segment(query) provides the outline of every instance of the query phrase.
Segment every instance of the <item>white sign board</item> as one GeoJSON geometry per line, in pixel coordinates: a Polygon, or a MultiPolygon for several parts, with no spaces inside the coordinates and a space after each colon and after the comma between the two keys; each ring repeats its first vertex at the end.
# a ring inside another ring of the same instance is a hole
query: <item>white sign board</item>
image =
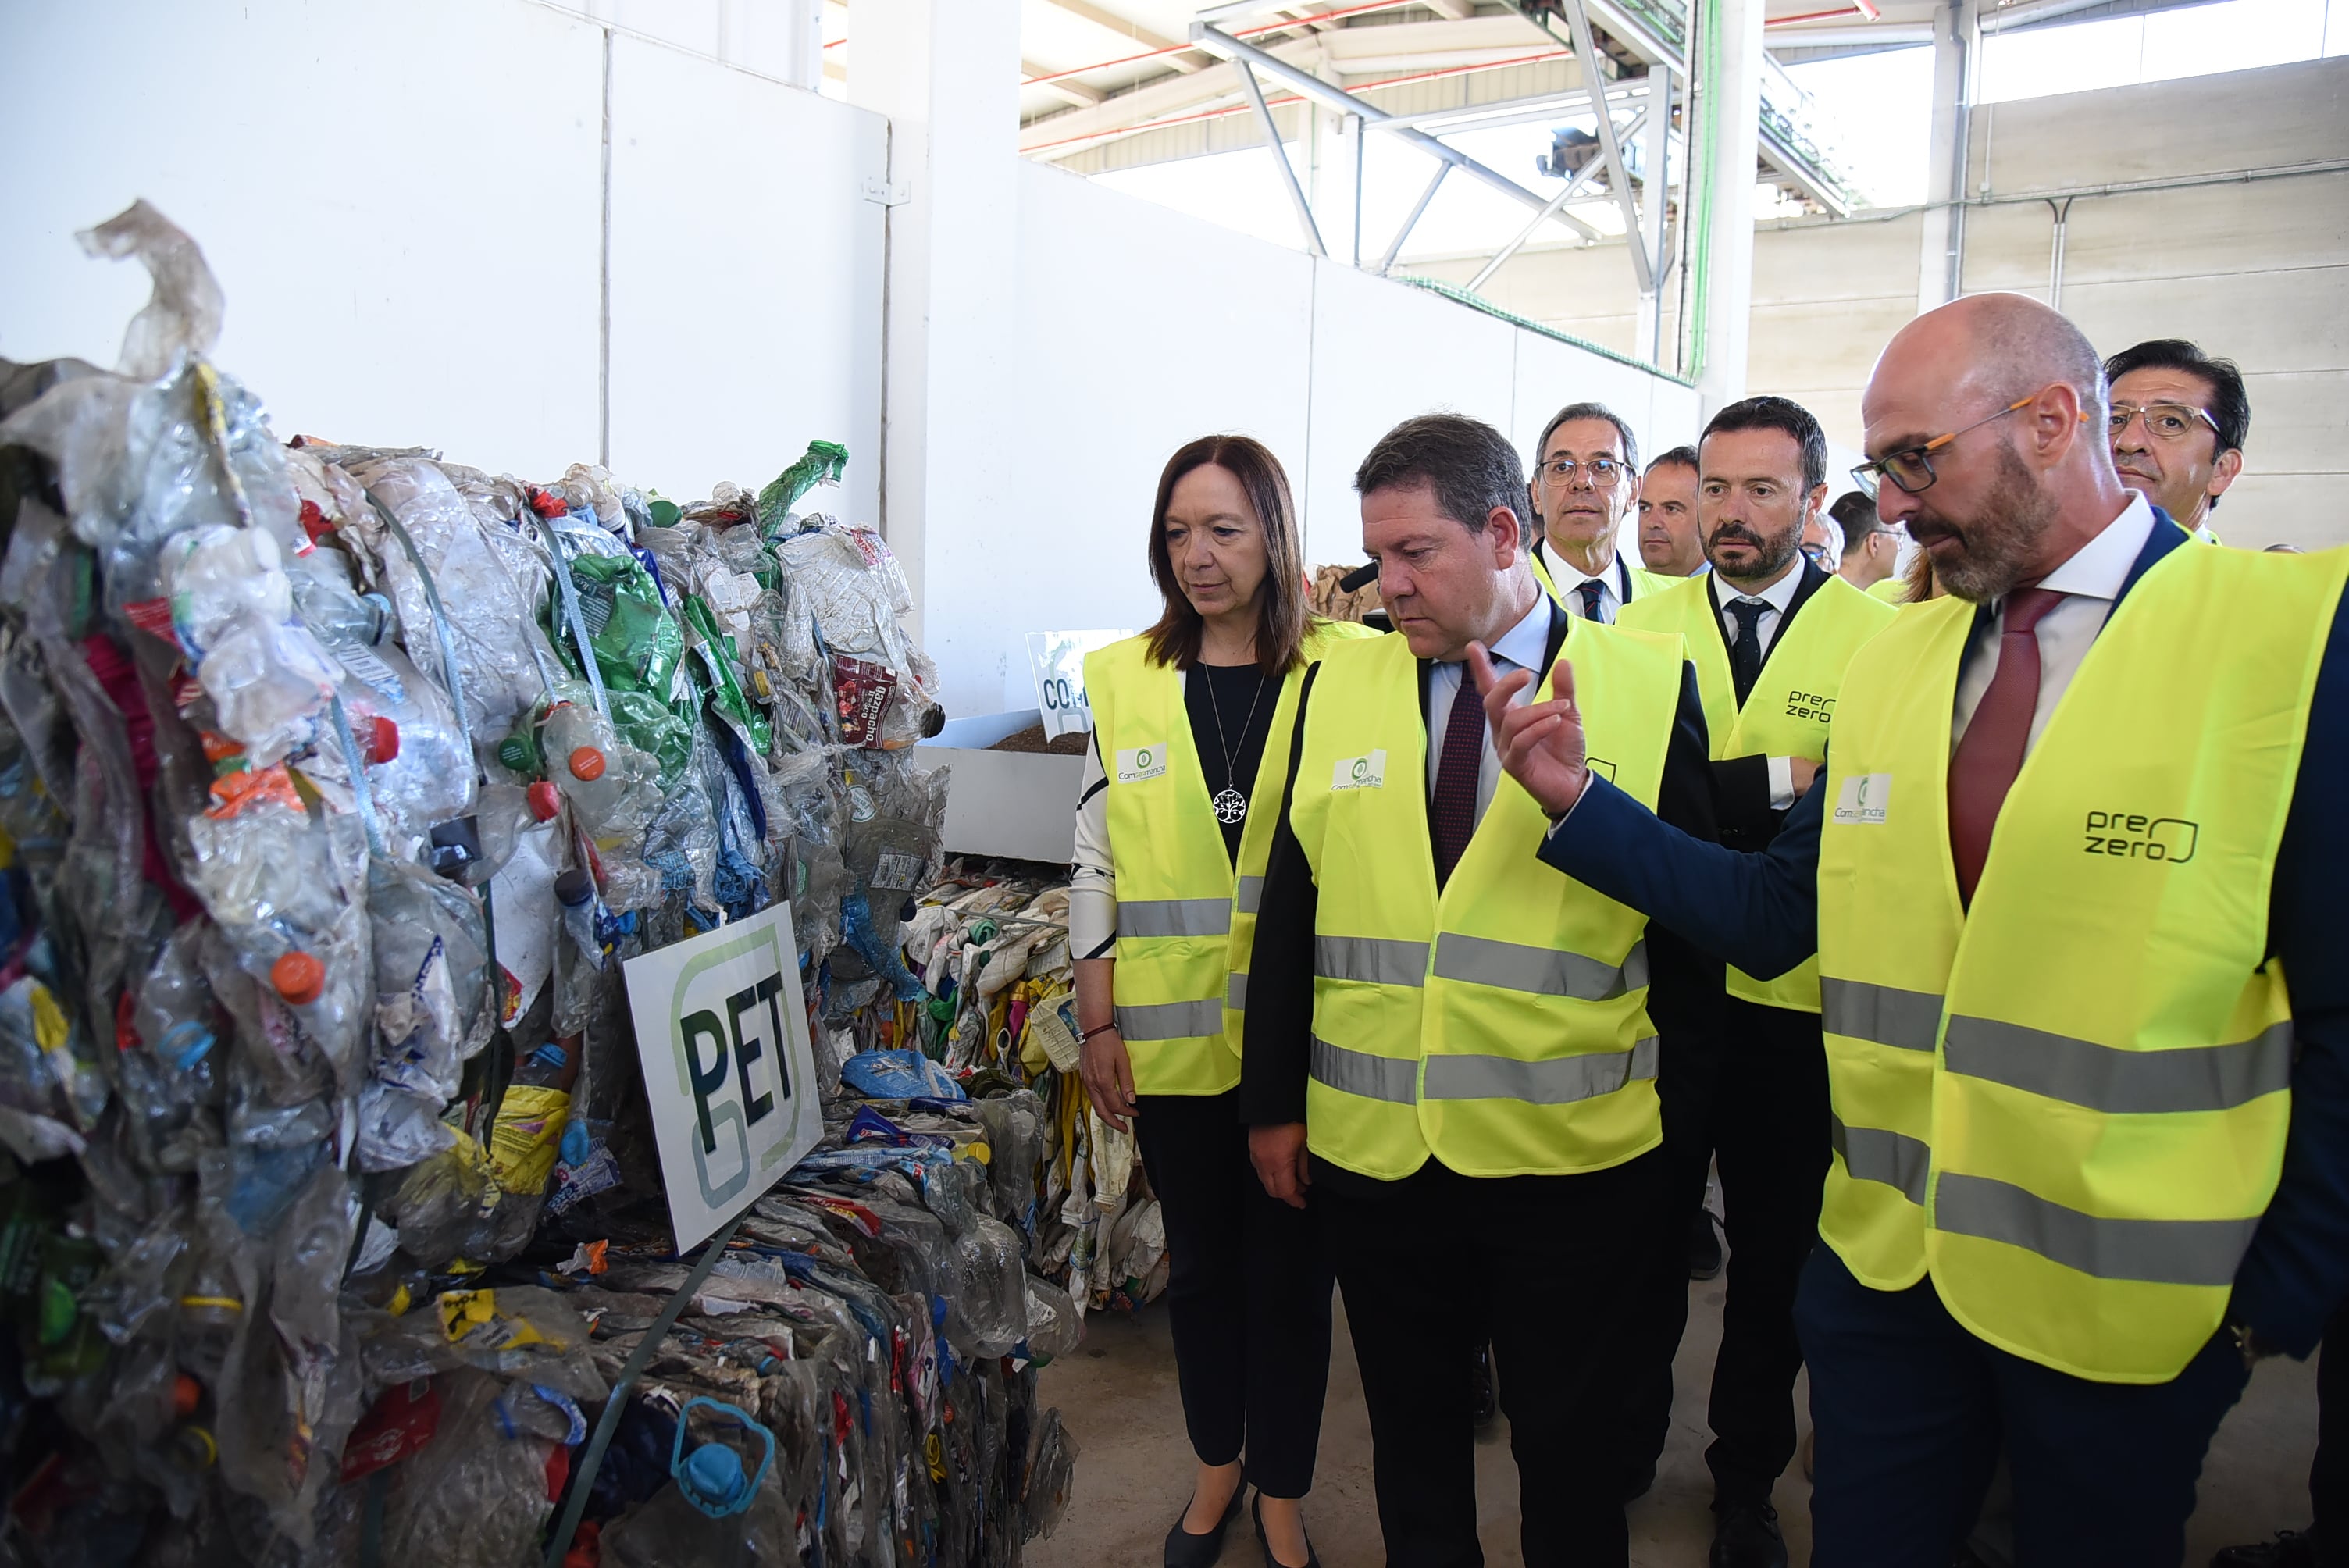
{"type": "Polygon", "coordinates": [[[788,903],[780,903],[754,916],[627,960],[624,970],[677,1245],[681,1252],[712,1234],[764,1193],[821,1140],[823,1120],[788,903]]]}
{"type": "Polygon", "coordinates": [[[1133,634],[1123,629],[1071,632],[1030,633],[1027,637],[1041,719],[1047,738],[1071,732],[1090,733],[1092,722],[1083,678],[1084,655],[1133,634]]]}

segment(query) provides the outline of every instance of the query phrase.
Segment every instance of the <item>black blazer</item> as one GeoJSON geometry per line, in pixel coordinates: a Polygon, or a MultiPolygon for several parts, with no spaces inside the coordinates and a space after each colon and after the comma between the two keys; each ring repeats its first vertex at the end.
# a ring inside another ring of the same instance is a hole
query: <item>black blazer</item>
{"type": "MultiPolygon", "coordinates": [[[[1305,676],[1265,880],[1250,967],[1239,1108],[1242,1121],[1263,1126],[1303,1121],[1310,1047],[1318,888],[1289,820],[1304,725],[1319,665],[1305,676]]],[[[1715,838],[1712,776],[1702,710],[1692,668],[1685,665],[1658,802],[1662,820],[1703,841],[1715,838]]],[[[1722,964],[1661,927],[1650,926],[1651,1017],[1661,1030],[1684,999],[1697,1003],[1721,987],[1722,964]]],[[[1554,663],[1562,650],[1569,659],[1575,618],[1552,601],[1546,663],[1554,663]]],[[[1376,1189],[1385,1184],[1317,1162],[1315,1177],[1376,1189]]],[[[1422,724],[1426,717],[1428,661],[1421,661],[1419,676],[1422,724]]]]}

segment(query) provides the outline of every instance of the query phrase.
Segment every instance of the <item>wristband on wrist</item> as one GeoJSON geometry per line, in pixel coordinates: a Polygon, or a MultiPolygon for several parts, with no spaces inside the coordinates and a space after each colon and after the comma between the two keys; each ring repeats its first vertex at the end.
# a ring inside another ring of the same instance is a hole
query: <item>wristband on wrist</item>
{"type": "Polygon", "coordinates": [[[1083,1031],[1078,1037],[1080,1044],[1087,1042],[1097,1036],[1114,1031],[1117,1026],[1113,1020],[1083,1031]]]}

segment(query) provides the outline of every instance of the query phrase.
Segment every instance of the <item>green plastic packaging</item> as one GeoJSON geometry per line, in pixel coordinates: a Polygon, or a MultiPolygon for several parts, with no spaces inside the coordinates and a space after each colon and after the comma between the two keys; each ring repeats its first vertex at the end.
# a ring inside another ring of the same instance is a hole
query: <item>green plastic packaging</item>
{"type": "Polygon", "coordinates": [[[802,457],[760,491],[756,505],[756,520],[762,535],[771,537],[781,529],[791,511],[806,491],[820,483],[839,483],[849,455],[843,445],[814,439],[802,457]]]}

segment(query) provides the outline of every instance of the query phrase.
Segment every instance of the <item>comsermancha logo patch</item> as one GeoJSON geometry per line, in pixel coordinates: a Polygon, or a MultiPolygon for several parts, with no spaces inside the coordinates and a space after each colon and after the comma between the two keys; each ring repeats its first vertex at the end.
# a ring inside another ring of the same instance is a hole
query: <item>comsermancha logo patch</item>
{"type": "Polygon", "coordinates": [[[2085,813],[2084,853],[2177,864],[2192,860],[2199,841],[2199,823],[2189,820],[2139,815],[2115,811],[2090,810],[2085,813]]]}

